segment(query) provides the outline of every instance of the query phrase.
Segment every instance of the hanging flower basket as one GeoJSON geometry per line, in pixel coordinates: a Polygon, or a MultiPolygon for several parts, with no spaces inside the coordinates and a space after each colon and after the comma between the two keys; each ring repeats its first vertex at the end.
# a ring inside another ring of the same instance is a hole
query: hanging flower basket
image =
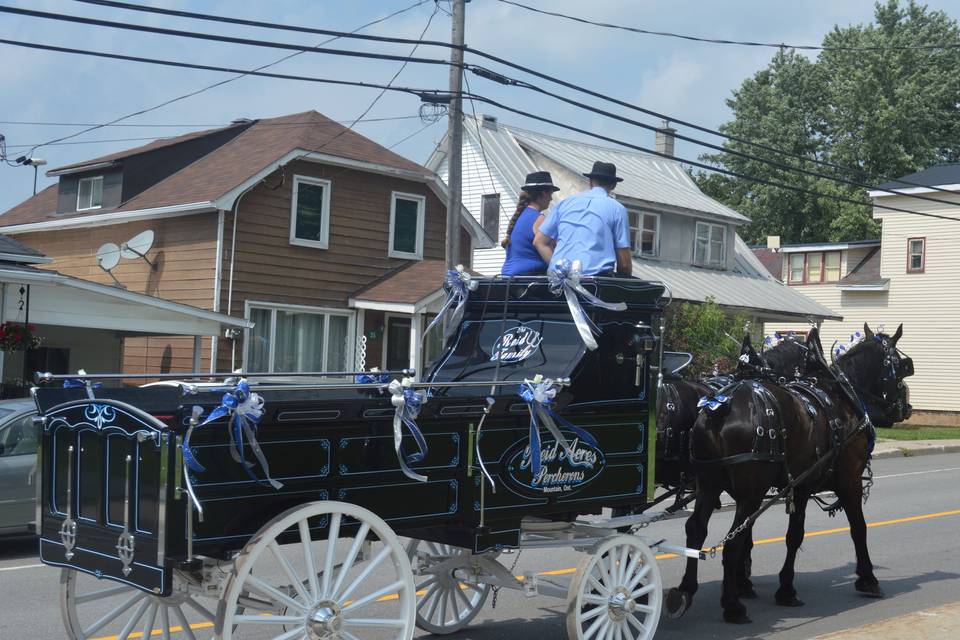
{"type": "Polygon", "coordinates": [[[0,324],[0,350],[7,352],[28,350],[38,348],[41,342],[41,338],[33,334],[36,326],[8,321],[0,324]]]}

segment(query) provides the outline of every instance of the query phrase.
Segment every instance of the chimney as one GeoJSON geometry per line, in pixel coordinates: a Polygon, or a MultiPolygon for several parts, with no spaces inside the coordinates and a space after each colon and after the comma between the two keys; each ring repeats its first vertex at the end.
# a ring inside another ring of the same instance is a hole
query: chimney
{"type": "Polygon", "coordinates": [[[484,114],[480,117],[482,117],[482,127],[490,129],[495,131],[498,129],[497,122],[497,118],[494,116],[484,114]]]}
{"type": "Polygon", "coordinates": [[[664,120],[661,127],[656,130],[655,137],[655,150],[659,153],[664,154],[670,157],[674,157],[675,139],[674,135],[677,131],[669,126],[669,121],[664,120]]]}

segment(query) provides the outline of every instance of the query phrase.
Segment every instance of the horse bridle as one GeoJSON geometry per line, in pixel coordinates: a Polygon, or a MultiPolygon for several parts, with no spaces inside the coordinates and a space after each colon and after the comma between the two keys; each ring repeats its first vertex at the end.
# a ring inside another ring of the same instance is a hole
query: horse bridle
{"type": "Polygon", "coordinates": [[[904,400],[900,391],[906,385],[903,381],[913,373],[912,359],[901,350],[887,337],[874,336],[874,340],[880,343],[884,351],[882,366],[883,370],[880,380],[881,391],[879,395],[853,383],[840,368],[839,362],[835,362],[830,368],[836,368],[837,379],[844,385],[848,385],[862,405],[865,411],[867,407],[864,400],[875,403],[878,409],[887,414],[895,410],[903,412],[904,408],[904,400]]]}

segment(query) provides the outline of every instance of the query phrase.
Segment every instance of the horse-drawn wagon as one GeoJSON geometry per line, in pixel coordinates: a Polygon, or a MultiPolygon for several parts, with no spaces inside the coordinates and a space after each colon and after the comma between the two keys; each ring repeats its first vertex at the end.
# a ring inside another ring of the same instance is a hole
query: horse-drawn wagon
{"type": "MultiPolygon", "coordinates": [[[[199,373],[168,385],[108,388],[97,385],[111,376],[43,376],[35,391],[42,437],[38,467],[38,527],[42,562],[62,568],[61,603],[69,639],[159,636],[294,639],[412,638],[415,626],[436,633],[451,633],[471,622],[492,589],[514,589],[568,598],[567,626],[571,638],[650,638],[656,632],[663,589],[653,550],[643,538],[617,532],[649,516],[602,517],[604,507],[642,511],[654,499],[656,382],[660,370],[662,286],[636,280],[576,277],[557,283],[539,277],[454,282],[447,316],[452,318],[444,351],[422,378],[378,372],[311,373],[278,383],[254,375],[215,380],[199,373]],[[562,546],[584,550],[585,556],[569,585],[513,575],[497,558],[509,550],[562,546]]],[[[698,557],[700,553],[671,547],[671,551],[698,557]]]]}

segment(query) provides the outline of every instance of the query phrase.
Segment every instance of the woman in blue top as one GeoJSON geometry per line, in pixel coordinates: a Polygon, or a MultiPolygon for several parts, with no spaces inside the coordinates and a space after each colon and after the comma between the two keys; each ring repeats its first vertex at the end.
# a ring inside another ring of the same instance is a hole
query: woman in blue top
{"type": "Polygon", "coordinates": [[[546,273],[547,265],[533,245],[533,240],[540,225],[544,220],[544,211],[549,207],[554,193],[560,189],[553,184],[550,172],[541,171],[528,174],[518,200],[518,206],[508,226],[506,235],[500,244],[506,249],[506,259],[502,268],[502,276],[542,275],[546,273]]]}

